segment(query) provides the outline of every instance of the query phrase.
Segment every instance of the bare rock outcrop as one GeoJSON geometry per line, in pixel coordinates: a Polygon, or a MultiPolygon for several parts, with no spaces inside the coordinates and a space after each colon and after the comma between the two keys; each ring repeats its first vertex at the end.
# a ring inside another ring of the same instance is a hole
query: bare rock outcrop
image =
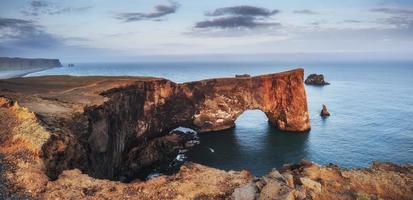
{"type": "MultiPolygon", "coordinates": [[[[409,165],[402,166],[389,163],[374,163],[369,168],[359,169],[342,169],[335,165],[323,166],[306,161],[303,161],[298,164],[286,165],[278,170],[274,170],[268,174],[255,180],[255,184],[257,199],[275,200],[282,199],[315,199],[320,200],[339,199],[403,199],[407,200],[413,198],[413,166],[409,165]]],[[[240,190],[246,191],[245,188],[255,186],[249,186],[250,183],[234,190],[234,194],[239,194],[240,190]]]]}

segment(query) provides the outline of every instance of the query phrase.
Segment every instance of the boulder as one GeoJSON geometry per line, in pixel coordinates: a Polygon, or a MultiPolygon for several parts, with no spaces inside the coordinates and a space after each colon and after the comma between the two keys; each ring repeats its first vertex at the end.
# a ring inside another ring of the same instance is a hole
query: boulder
{"type": "Polygon", "coordinates": [[[289,187],[281,182],[276,180],[271,180],[269,181],[268,181],[264,188],[261,191],[258,199],[261,200],[277,200],[294,199],[294,197],[293,190],[289,187]]]}
{"type": "Polygon", "coordinates": [[[232,195],[232,199],[237,200],[255,200],[257,195],[257,189],[255,184],[251,182],[246,185],[242,187],[238,188],[235,189],[232,195]]]}
{"type": "Polygon", "coordinates": [[[322,192],[322,185],[318,182],[310,179],[306,177],[302,177],[304,178],[300,178],[300,181],[304,188],[310,196],[311,196],[314,200],[316,196],[322,192]]]}

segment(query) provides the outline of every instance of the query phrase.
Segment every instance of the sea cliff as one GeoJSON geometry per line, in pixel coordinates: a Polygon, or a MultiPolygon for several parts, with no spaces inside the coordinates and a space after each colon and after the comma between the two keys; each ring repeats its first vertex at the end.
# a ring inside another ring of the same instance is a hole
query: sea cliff
{"type": "MultiPolygon", "coordinates": [[[[245,109],[260,109],[266,114],[270,123],[280,130],[294,132],[289,134],[302,134],[310,129],[306,95],[303,83],[303,69],[290,71],[253,77],[247,77],[212,79],[180,84],[162,78],[140,77],[89,77],[51,76],[9,79],[0,81],[0,165],[2,183],[0,187],[8,193],[47,199],[63,198],[90,199],[115,198],[146,199],[205,199],[228,198],[239,195],[235,190],[242,192],[245,184],[253,184],[254,195],[266,195],[265,191],[279,191],[275,188],[265,189],[267,184],[272,184],[266,178],[258,179],[246,171],[236,172],[227,172],[196,164],[185,164],[177,174],[140,182],[138,178],[161,163],[168,161],[169,155],[174,153],[174,144],[169,132],[179,126],[188,127],[202,133],[210,131],[221,130],[233,127],[236,119],[245,109]],[[117,181],[125,178],[133,182],[126,184],[117,181]]],[[[300,197],[314,194],[301,189],[302,185],[315,185],[315,195],[319,192],[319,188],[330,188],[329,181],[319,182],[326,177],[313,175],[309,178],[317,183],[295,177],[301,168],[294,165],[282,170],[291,172],[291,176],[279,180],[283,190],[285,184],[293,193],[286,196],[300,197]]],[[[406,186],[411,186],[411,167],[396,167],[397,172],[389,172],[390,182],[398,182],[403,175],[406,186]]],[[[344,196],[353,194],[357,189],[348,189],[349,181],[337,181],[345,190],[344,196]]],[[[374,190],[362,191],[379,196],[383,194],[374,190]]],[[[340,174],[331,174],[333,179],[340,174]]]]}
{"type": "Polygon", "coordinates": [[[60,67],[62,66],[59,60],[57,59],[49,59],[37,58],[33,59],[29,58],[16,58],[0,57],[0,70],[21,70],[25,69],[42,68],[47,68],[60,67]]]}
{"type": "Polygon", "coordinates": [[[63,67],[58,59],[28,58],[18,58],[0,57],[0,79],[3,78],[8,78],[17,77],[30,73],[51,68],[58,67],[63,67]]]}

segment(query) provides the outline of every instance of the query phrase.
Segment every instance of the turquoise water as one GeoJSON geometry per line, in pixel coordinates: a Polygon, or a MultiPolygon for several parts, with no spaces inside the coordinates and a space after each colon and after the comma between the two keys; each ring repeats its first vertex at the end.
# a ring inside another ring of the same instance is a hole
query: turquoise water
{"type": "MultiPolygon", "coordinates": [[[[304,158],[323,164],[333,163],[346,167],[359,167],[368,166],[373,161],[390,161],[398,163],[413,163],[413,63],[388,62],[386,63],[300,63],[296,64],[304,68],[306,76],[311,73],[323,73],[331,85],[323,87],[306,86],[312,130],[306,134],[280,132],[268,125],[266,117],[262,112],[257,110],[244,112],[236,122],[236,128],[226,131],[204,134],[200,136],[201,144],[187,154],[187,160],[193,161],[223,169],[249,169],[256,175],[261,175],[273,168],[289,162],[297,162],[304,158]],[[319,115],[322,104],[326,104],[332,115],[324,121],[319,115]]],[[[91,63],[87,64],[77,64],[72,68],[57,68],[35,73],[29,76],[56,74],[83,75],[119,75],[164,77],[177,82],[181,82],[218,77],[231,77],[235,74],[242,74],[247,73],[254,75],[277,72],[294,68],[291,63],[117,63],[91,63]]]]}

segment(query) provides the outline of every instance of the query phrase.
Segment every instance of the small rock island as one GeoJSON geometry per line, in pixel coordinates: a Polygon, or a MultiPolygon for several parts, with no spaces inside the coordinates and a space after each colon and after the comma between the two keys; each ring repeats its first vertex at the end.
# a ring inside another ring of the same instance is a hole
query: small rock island
{"type": "Polygon", "coordinates": [[[324,75],[321,74],[317,75],[319,74],[310,74],[305,81],[305,84],[310,85],[314,85],[321,86],[328,85],[331,83],[326,82],[324,79],[324,75]]]}
{"type": "Polygon", "coordinates": [[[322,110],[320,114],[320,116],[324,118],[330,116],[330,114],[328,110],[327,109],[326,105],[323,104],[322,106],[322,110]]]}

